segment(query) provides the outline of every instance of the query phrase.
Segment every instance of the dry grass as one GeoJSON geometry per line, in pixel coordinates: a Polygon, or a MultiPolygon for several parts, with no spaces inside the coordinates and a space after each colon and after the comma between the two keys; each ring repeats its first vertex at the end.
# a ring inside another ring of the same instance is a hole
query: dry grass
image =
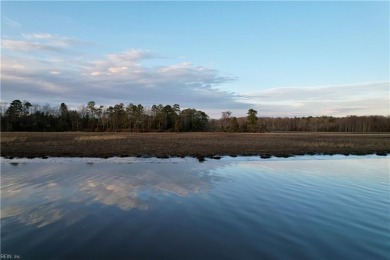
{"type": "Polygon", "coordinates": [[[294,132],[282,133],[172,133],[89,133],[81,132],[49,133],[3,132],[1,136],[1,156],[10,157],[32,157],[55,156],[84,157],[138,156],[155,156],[159,157],[180,156],[194,156],[200,158],[219,155],[261,155],[266,158],[271,155],[282,156],[309,154],[386,154],[390,153],[390,133],[380,134],[312,133],[298,133],[294,132]]]}
{"type": "Polygon", "coordinates": [[[92,136],[79,136],[75,137],[74,141],[102,141],[113,140],[124,139],[127,137],[123,135],[108,135],[104,136],[100,135],[94,135],[92,136]]]}
{"type": "Polygon", "coordinates": [[[319,148],[323,147],[325,148],[330,147],[347,148],[353,148],[354,146],[354,144],[350,142],[349,143],[345,143],[329,142],[321,141],[319,142],[303,142],[300,144],[304,147],[315,147],[319,148]]]}
{"type": "Polygon", "coordinates": [[[26,140],[28,138],[24,137],[16,137],[4,136],[6,137],[2,137],[0,140],[1,144],[5,143],[16,142],[22,142],[26,140]]]}

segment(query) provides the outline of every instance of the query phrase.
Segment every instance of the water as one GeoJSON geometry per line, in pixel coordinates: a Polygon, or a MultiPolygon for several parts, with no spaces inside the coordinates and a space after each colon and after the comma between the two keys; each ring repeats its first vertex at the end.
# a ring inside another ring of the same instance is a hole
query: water
{"type": "Polygon", "coordinates": [[[390,251],[389,157],[369,156],[359,157],[329,156],[303,157],[263,160],[252,157],[223,158],[219,160],[208,160],[202,163],[192,159],[175,159],[169,160],[122,158],[100,159],[81,159],[51,158],[47,160],[35,159],[1,159],[1,253],[16,258],[20,256],[24,259],[128,259],[133,258],[230,259],[291,258],[332,259],[388,259],[390,251]]]}

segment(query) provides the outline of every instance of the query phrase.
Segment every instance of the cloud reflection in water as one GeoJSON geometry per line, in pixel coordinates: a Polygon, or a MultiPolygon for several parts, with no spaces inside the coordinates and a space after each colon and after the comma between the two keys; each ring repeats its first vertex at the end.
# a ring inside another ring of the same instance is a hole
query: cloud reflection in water
{"type": "Polygon", "coordinates": [[[174,196],[187,197],[206,193],[212,189],[214,183],[227,179],[213,172],[213,168],[219,167],[218,162],[210,163],[206,166],[195,162],[176,163],[173,168],[171,163],[135,163],[131,164],[113,163],[88,164],[82,163],[43,163],[38,164],[32,163],[12,164],[2,164],[2,181],[1,185],[2,207],[1,219],[11,218],[26,224],[42,227],[62,219],[69,225],[90,214],[83,210],[84,206],[98,205],[103,206],[113,206],[125,211],[133,209],[146,210],[153,206],[153,202],[162,199],[166,196],[174,196]]]}

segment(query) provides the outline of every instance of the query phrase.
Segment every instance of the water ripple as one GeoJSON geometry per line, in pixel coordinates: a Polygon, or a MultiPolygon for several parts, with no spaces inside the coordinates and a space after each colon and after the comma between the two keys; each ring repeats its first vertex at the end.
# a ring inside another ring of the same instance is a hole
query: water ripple
{"type": "Polygon", "coordinates": [[[22,254],[23,258],[175,258],[214,259],[269,258],[386,259],[390,250],[389,157],[336,157],[289,158],[277,160],[237,159],[206,160],[203,164],[191,159],[171,162],[152,161],[135,163],[118,159],[111,161],[69,161],[58,163],[59,158],[51,161],[2,161],[1,194],[2,253],[22,254]]]}

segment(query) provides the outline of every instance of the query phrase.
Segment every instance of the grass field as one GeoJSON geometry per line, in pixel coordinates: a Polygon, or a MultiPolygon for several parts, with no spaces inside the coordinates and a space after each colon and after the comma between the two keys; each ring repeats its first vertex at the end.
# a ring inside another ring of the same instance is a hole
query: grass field
{"type": "Polygon", "coordinates": [[[332,133],[309,133],[305,132],[269,133],[222,133],[218,132],[192,133],[123,133],[67,132],[47,132],[43,133],[33,132],[1,132],[1,156],[6,157],[84,157],[138,156],[175,157],[193,156],[201,159],[205,157],[213,157],[227,155],[233,156],[244,155],[258,155],[264,157],[268,157],[272,155],[284,157],[293,155],[314,154],[377,154],[384,155],[390,153],[390,133],[380,134],[332,133]]]}

